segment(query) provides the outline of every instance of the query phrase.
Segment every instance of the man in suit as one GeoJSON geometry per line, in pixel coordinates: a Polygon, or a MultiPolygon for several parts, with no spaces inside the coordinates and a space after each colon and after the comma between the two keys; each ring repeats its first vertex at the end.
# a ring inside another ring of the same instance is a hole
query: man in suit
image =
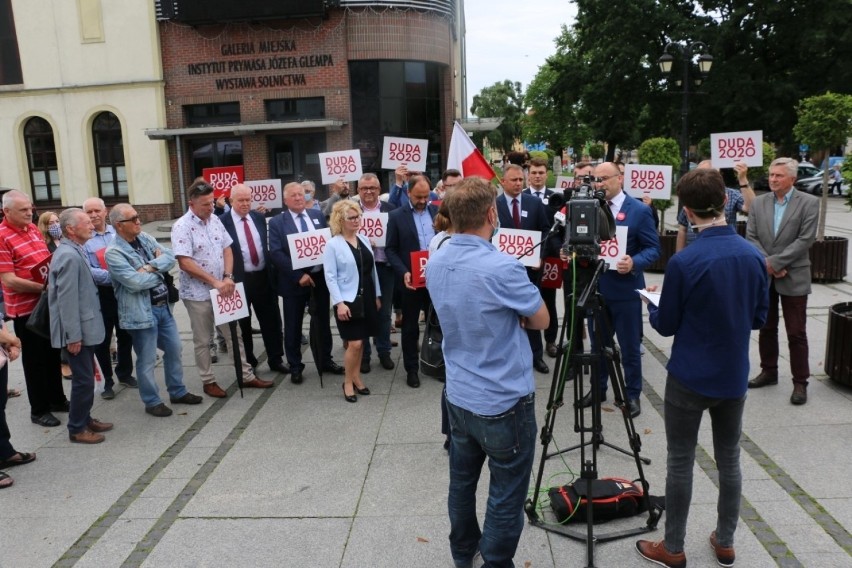
{"type": "MultiPolygon", "coordinates": [[[[617,226],[626,226],[628,230],[626,254],[617,261],[615,270],[606,270],[599,280],[599,290],[606,303],[606,315],[613,329],[604,331],[606,341],[611,343],[613,331],[616,335],[620,349],[625,378],[628,409],[631,417],[637,417],[641,412],[639,397],[642,390],[642,375],[640,346],[642,331],[642,303],[636,290],[645,288],[644,270],[659,258],[661,249],[650,208],[622,191],[623,177],[616,163],[606,162],[597,166],[594,171],[597,189],[603,190],[617,226]]],[[[600,367],[600,401],[606,401],[608,370],[602,360],[600,367]]],[[[593,403],[591,390],[582,400],[582,406],[587,407],[593,403]]],[[[590,330],[593,343],[595,339],[594,330],[590,330]]]]}
{"type": "Polygon", "coordinates": [[[412,277],[411,252],[428,250],[428,244],[435,234],[433,223],[438,208],[429,203],[431,193],[429,180],[423,175],[412,175],[409,179],[408,202],[393,211],[389,215],[386,248],[387,257],[397,276],[395,285],[400,287],[403,317],[401,342],[408,386],[415,388],[420,387],[419,373],[419,354],[418,349],[420,312],[427,310],[430,302],[429,294],[426,288],[413,288],[412,277]]]}
{"type": "MultiPolygon", "coordinates": [[[[537,197],[545,205],[548,216],[548,225],[552,226],[555,212],[553,208],[548,206],[550,198],[555,192],[546,187],[547,175],[547,161],[542,158],[535,158],[530,161],[528,176],[529,186],[522,192],[537,197]]],[[[555,358],[557,354],[557,349],[555,344],[558,333],[558,326],[559,322],[556,304],[556,288],[543,288],[539,287],[540,293],[547,307],[550,319],[550,324],[544,332],[545,346],[545,352],[551,357],[555,358]]],[[[559,257],[559,252],[562,242],[554,235],[546,242],[542,243],[542,257],[559,257]]]]}
{"type": "Polygon", "coordinates": [[[794,388],[790,400],[793,405],[806,404],[808,379],[810,373],[808,359],[809,354],[806,327],[807,298],[811,291],[811,280],[809,250],[814,240],[819,212],[819,200],[815,197],[796,190],[793,185],[797,177],[798,162],[790,158],[779,158],[770,163],[769,178],[770,193],[759,196],[753,201],[747,225],[747,237],[764,256],[767,270],[770,276],[769,301],[769,312],[765,326],[759,331],[759,345],[761,373],[748,383],[749,389],[778,384],[778,304],[780,299],[787,334],[794,388]]]}
{"type": "Polygon", "coordinates": [[[64,237],[51,259],[48,298],[50,313],[51,344],[54,348],[62,349],[72,371],[72,382],[68,422],[69,440],[74,443],[95,444],[105,441],[102,432],[113,429],[113,424],[98,421],[90,416],[94,398],[94,361],[96,348],[103,340],[105,333],[104,325],[100,310],[97,288],[90,272],[83,246],[92,236],[93,224],[84,211],[78,208],[70,208],[62,212],[59,218],[64,237]]]}
{"type": "MultiPolygon", "coordinates": [[[[381,292],[381,308],[379,312],[379,322],[378,333],[374,338],[374,342],[380,363],[384,369],[390,370],[394,368],[394,363],[390,355],[391,348],[390,329],[390,317],[392,306],[394,283],[394,271],[388,260],[385,247],[373,246],[374,260],[379,279],[381,292]]],[[[389,203],[380,200],[381,187],[378,177],[371,173],[366,173],[358,180],[358,194],[364,216],[376,215],[380,213],[389,213],[396,208],[389,203]]],[[[370,371],[371,346],[368,340],[364,345],[360,372],[365,373],[370,371]]]]}
{"type": "Polygon", "coordinates": [[[316,313],[312,315],[311,326],[319,326],[322,342],[323,353],[320,353],[322,369],[335,374],[343,374],[343,367],[334,362],[331,355],[332,340],[329,320],[330,300],[321,265],[300,269],[293,269],[287,235],[327,228],[325,218],[320,211],[305,208],[305,190],[298,182],[290,182],[284,188],[284,199],[287,209],[269,221],[269,246],[270,256],[277,273],[277,292],[283,299],[284,333],[284,347],[291,374],[291,383],[302,384],[304,366],[302,362],[301,343],[303,315],[313,293],[316,313]]]}
{"type": "MultiPolygon", "coordinates": [[[[504,193],[497,197],[497,209],[501,227],[537,231],[541,232],[543,238],[549,230],[550,226],[547,208],[540,199],[533,195],[522,193],[524,182],[524,173],[521,166],[511,164],[505,168],[502,182],[504,193]]],[[[549,373],[549,368],[543,359],[543,348],[541,331],[531,329],[527,331],[533,356],[533,366],[539,373],[549,373]]],[[[540,269],[527,268],[527,272],[531,282],[538,288],[540,283],[541,273],[540,269]]],[[[541,256],[540,248],[535,254],[541,256]]]]}
{"type": "MultiPolygon", "coordinates": [[[[231,188],[231,210],[219,217],[232,240],[231,249],[234,257],[233,270],[236,282],[243,282],[246,295],[246,299],[258,320],[270,370],[289,375],[290,369],[283,362],[283,340],[281,316],[278,307],[278,299],[274,290],[273,271],[269,270],[271,262],[268,246],[266,221],[261,213],[251,210],[252,197],[250,188],[242,183],[231,188]]],[[[254,354],[250,315],[239,321],[247,362],[256,369],[259,362],[254,354]]]]}

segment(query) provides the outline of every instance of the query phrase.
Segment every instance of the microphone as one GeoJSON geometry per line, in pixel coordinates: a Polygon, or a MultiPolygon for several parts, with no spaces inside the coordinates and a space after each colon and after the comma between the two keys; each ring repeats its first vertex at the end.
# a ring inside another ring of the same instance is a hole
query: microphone
{"type": "Polygon", "coordinates": [[[553,225],[545,237],[546,239],[555,234],[560,230],[558,229],[565,227],[566,221],[566,217],[564,211],[560,210],[554,214],[554,221],[553,225]]]}

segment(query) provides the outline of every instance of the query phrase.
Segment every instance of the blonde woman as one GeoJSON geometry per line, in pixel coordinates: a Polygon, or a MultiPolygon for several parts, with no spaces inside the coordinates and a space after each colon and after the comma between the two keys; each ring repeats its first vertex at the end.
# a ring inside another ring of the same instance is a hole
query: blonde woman
{"type": "Polygon", "coordinates": [[[323,261],[325,279],[334,308],[335,318],[341,338],[347,343],[344,361],[345,375],[343,387],[346,402],[357,402],[357,394],[369,395],[370,391],[363,383],[359,373],[364,341],[377,334],[379,321],[378,311],[381,305],[380,297],[381,292],[371,247],[368,238],[358,234],[363,211],[355,201],[343,200],[335,204],[329,217],[329,224],[333,237],[326,245],[323,261]]]}
{"type": "Polygon", "coordinates": [[[60,243],[62,234],[58,217],[53,211],[48,211],[43,213],[39,216],[37,225],[50,252],[53,253],[60,243]]]}

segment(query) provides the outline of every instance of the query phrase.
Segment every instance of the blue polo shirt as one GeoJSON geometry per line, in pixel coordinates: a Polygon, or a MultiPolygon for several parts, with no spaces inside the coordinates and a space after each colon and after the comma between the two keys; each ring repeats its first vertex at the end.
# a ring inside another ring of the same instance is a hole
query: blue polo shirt
{"type": "Polygon", "coordinates": [[[763,257],[753,245],[738,235],[732,226],[706,228],[700,232],[693,244],[674,255],[667,263],[659,306],[648,305],[651,326],[663,336],[675,336],[667,369],[670,375],[686,388],[701,395],[714,398],[733,399],[742,397],[746,393],[749,370],[749,352],[751,331],[762,327],[766,320],[768,308],[768,278],[763,257]]]}
{"type": "Polygon", "coordinates": [[[520,398],[534,392],[535,387],[532,366],[532,354],[526,332],[519,324],[519,316],[533,316],[543,303],[539,291],[529,280],[526,270],[519,261],[498,251],[490,242],[474,235],[456,234],[431,256],[426,266],[426,285],[440,320],[443,336],[443,350],[446,367],[446,384],[447,398],[453,404],[480,415],[491,416],[505,412],[514,406],[520,398]]]}

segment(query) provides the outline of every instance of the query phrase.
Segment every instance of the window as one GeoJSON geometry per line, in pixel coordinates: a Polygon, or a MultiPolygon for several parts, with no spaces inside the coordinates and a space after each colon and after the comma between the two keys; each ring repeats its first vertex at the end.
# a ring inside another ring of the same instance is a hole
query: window
{"type": "Polygon", "coordinates": [[[203,168],[243,165],[243,159],[242,140],[238,138],[229,138],[227,139],[199,139],[189,141],[193,169],[192,178],[201,176],[203,168]]]}
{"type": "Polygon", "coordinates": [[[54,138],[51,126],[44,118],[34,117],[28,120],[24,128],[24,136],[27,155],[30,180],[35,202],[61,202],[61,194],[54,138]]]}
{"type": "Polygon", "coordinates": [[[305,120],[310,119],[320,119],[325,117],[324,101],[324,97],[314,97],[312,98],[282,99],[270,100],[265,100],[266,114],[266,119],[270,121],[305,120]]]}
{"type": "Polygon", "coordinates": [[[92,128],[99,194],[102,199],[110,199],[128,196],[128,190],[123,149],[121,125],[116,116],[110,112],[102,112],[94,119],[92,128]]]}
{"type": "Polygon", "coordinates": [[[11,0],[0,0],[0,85],[23,84],[21,65],[11,3],[11,0]]]}
{"type": "Polygon", "coordinates": [[[218,124],[236,124],[240,122],[240,109],[239,102],[226,102],[222,103],[215,103],[184,106],[186,118],[186,124],[189,126],[196,126],[218,124]]]}

